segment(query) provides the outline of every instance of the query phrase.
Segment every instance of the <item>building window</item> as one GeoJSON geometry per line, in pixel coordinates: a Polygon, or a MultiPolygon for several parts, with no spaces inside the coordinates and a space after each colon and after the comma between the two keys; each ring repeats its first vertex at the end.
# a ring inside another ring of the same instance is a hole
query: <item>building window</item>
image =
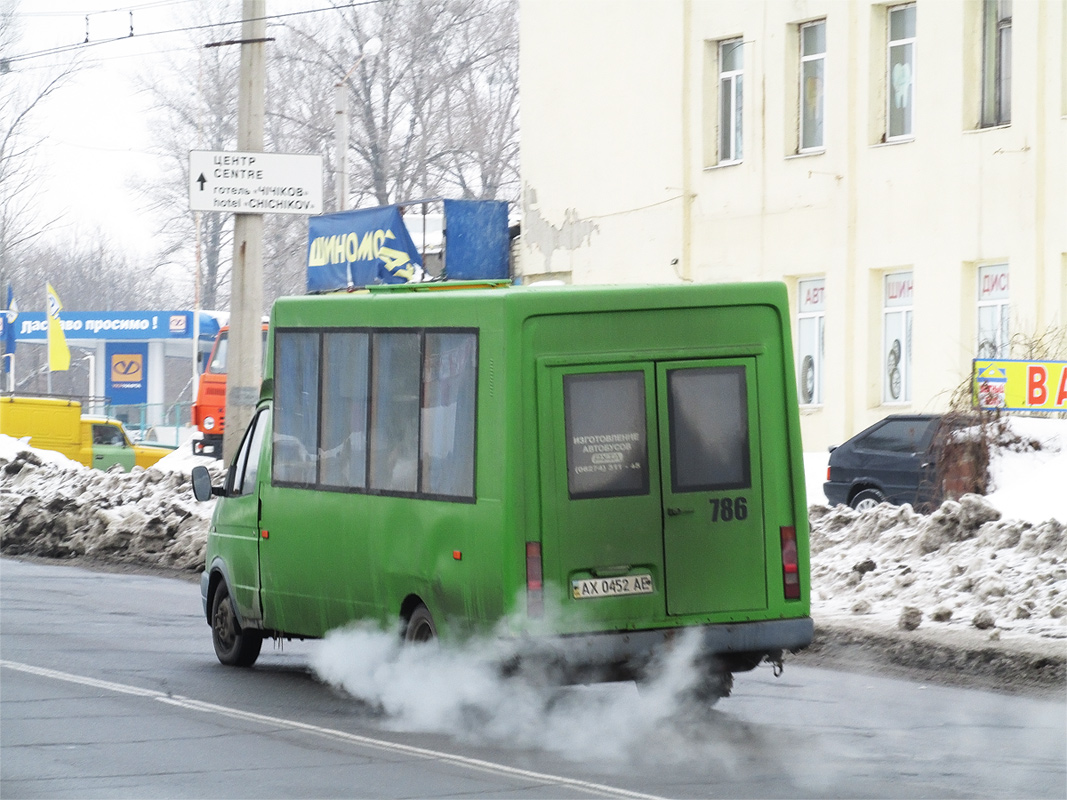
{"type": "Polygon", "coordinates": [[[913,134],[914,90],[915,85],[916,5],[911,4],[889,8],[888,23],[887,96],[887,123],[886,140],[910,138],[913,134]]]}
{"type": "Polygon", "coordinates": [[[1009,124],[1011,119],[1011,61],[1012,39],[1012,0],[983,0],[982,88],[981,127],[988,127],[1009,124]]]}
{"type": "Polygon", "coordinates": [[[981,267],[978,272],[978,338],[977,349],[978,357],[984,359],[1007,358],[1010,350],[1009,275],[1008,265],[1001,264],[981,267]]]}
{"type": "Polygon", "coordinates": [[[798,281],[798,388],[801,405],[819,405],[823,403],[822,378],[824,355],[825,279],[798,281]]]}
{"type": "Polygon", "coordinates": [[[884,279],[883,322],[883,403],[901,403],[910,401],[912,396],[911,385],[913,295],[913,277],[911,271],[887,274],[884,279]]]}
{"type": "Polygon", "coordinates": [[[743,154],[742,146],[743,94],[743,40],[739,38],[719,42],[719,163],[724,164],[741,162],[743,154]]]}
{"type": "Polygon", "coordinates": [[[826,42],[825,41],[825,19],[800,26],[800,107],[799,111],[800,129],[800,152],[823,149],[824,144],[823,121],[826,42]]]}

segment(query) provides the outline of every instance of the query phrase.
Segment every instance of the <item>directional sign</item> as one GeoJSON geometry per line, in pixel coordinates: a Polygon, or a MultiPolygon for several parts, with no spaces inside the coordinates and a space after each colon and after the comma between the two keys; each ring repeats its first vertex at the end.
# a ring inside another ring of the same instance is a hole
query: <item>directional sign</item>
{"type": "Polygon", "coordinates": [[[274,213],[317,215],[323,212],[323,158],[319,155],[280,154],[276,153],[203,151],[190,151],[189,189],[191,210],[255,214],[274,213]]]}

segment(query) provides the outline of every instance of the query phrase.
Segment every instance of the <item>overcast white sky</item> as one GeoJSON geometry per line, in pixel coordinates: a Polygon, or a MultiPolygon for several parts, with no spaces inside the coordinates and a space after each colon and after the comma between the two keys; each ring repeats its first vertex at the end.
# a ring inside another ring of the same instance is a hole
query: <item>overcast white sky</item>
{"type": "Polygon", "coordinates": [[[179,45],[178,37],[151,34],[172,29],[175,12],[190,0],[140,0],[123,7],[114,0],[20,0],[19,5],[22,39],[16,50],[4,57],[16,56],[11,71],[42,78],[70,53],[22,59],[16,57],[52,48],[83,44],[87,34],[91,45],[79,47],[84,66],[70,83],[52,96],[32,121],[32,131],[47,138],[40,151],[39,165],[44,175],[40,201],[43,219],[64,213],[64,221],[48,236],[52,241],[92,235],[97,229],[135,254],[146,251],[152,242],[153,224],[144,211],[145,201],[127,184],[135,176],[151,178],[156,172],[153,158],[149,154],[146,108],[147,99],[136,94],[129,78],[147,67],[159,51],[179,45]],[[134,37],[129,37],[132,9],[134,37]]]}

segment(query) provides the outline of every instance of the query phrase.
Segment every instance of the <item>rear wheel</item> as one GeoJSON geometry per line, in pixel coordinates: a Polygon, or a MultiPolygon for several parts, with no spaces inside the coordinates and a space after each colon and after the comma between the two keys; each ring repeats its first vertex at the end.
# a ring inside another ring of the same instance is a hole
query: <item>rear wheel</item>
{"type": "Polygon", "coordinates": [[[429,611],[424,604],[416,606],[408,620],[404,635],[405,642],[412,643],[422,643],[434,640],[437,636],[436,628],[429,611]]]}
{"type": "Polygon", "coordinates": [[[260,630],[241,628],[226,584],[222,583],[218,586],[213,600],[211,621],[213,646],[220,662],[226,665],[247,667],[252,665],[258,657],[262,644],[262,634],[260,630]]]}
{"type": "Polygon", "coordinates": [[[856,511],[867,511],[873,509],[879,504],[886,501],[884,495],[876,489],[864,489],[856,494],[852,499],[850,504],[856,511]]]}
{"type": "Polygon", "coordinates": [[[685,699],[689,700],[701,707],[709,708],[715,704],[718,700],[729,696],[733,686],[733,673],[720,664],[714,663],[700,667],[701,671],[694,684],[685,694],[685,699]]]}

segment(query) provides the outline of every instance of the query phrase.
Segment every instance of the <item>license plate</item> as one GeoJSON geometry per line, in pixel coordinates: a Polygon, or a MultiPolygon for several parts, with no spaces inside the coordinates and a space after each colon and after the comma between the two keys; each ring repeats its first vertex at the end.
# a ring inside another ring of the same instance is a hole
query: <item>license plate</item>
{"type": "Polygon", "coordinates": [[[572,594],[574,599],[587,599],[604,597],[649,594],[654,592],[653,580],[650,574],[637,574],[607,578],[581,579],[572,581],[572,594]]]}

